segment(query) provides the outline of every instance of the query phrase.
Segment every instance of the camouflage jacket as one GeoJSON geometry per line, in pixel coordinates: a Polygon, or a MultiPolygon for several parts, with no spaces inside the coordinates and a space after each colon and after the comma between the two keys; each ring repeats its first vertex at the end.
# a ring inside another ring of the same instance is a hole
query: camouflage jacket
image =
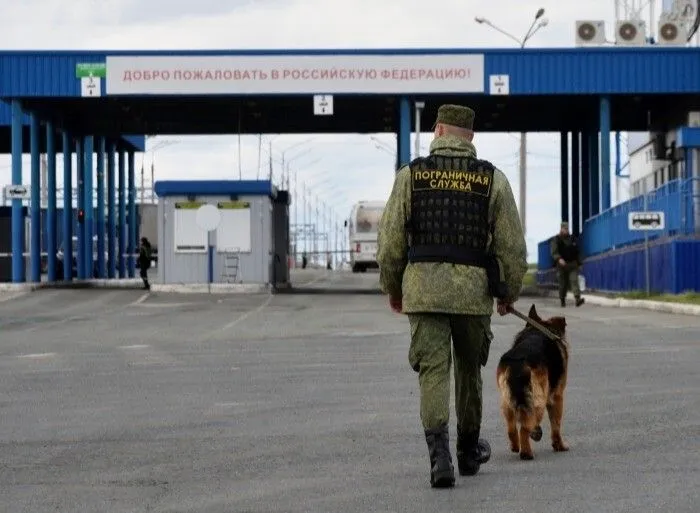
{"type": "Polygon", "coordinates": [[[567,263],[574,263],[578,266],[582,265],[580,250],[577,238],[571,235],[562,236],[560,233],[550,239],[550,254],[552,258],[554,266],[558,267],[557,263],[560,258],[564,258],[567,263]],[[566,255],[560,254],[559,242],[564,246],[566,255]]]}
{"type": "MultiPolygon", "coordinates": [[[[385,207],[379,226],[377,259],[380,269],[380,284],[382,292],[397,297],[403,297],[403,313],[433,312],[476,315],[492,315],[494,306],[493,297],[489,294],[486,273],[483,268],[447,263],[422,262],[408,264],[408,235],[406,231],[406,222],[410,214],[411,184],[409,166],[403,166],[397,173],[392,191],[385,207]]],[[[492,193],[489,205],[489,220],[491,227],[488,246],[500,261],[502,272],[513,302],[517,300],[522,287],[522,281],[527,270],[526,245],[515,201],[507,178],[499,169],[494,172],[492,193]]],[[[433,139],[430,148],[431,153],[450,156],[476,156],[476,150],[473,144],[461,138],[449,135],[433,139]]]]}

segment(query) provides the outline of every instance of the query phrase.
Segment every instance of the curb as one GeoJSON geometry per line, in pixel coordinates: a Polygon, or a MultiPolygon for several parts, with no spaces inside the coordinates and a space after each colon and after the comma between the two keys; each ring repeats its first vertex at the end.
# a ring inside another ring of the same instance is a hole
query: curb
{"type": "MultiPolygon", "coordinates": [[[[643,309],[674,314],[691,315],[700,315],[700,305],[667,302],[647,300],[634,300],[622,298],[613,298],[603,297],[596,295],[583,293],[582,296],[585,300],[587,304],[610,307],[643,309]]],[[[558,292],[548,292],[547,297],[558,298],[558,292]]]]}
{"type": "MultiPolygon", "coordinates": [[[[21,294],[43,289],[124,289],[143,290],[143,281],[139,278],[132,279],[114,279],[74,280],[70,282],[38,283],[0,283],[0,293],[6,292],[13,297],[21,294]]],[[[187,293],[215,293],[219,294],[238,293],[258,294],[271,292],[271,286],[263,284],[234,284],[230,283],[194,284],[159,284],[155,283],[151,285],[151,292],[187,293]]]]}
{"type": "MultiPolygon", "coordinates": [[[[185,293],[199,293],[226,294],[231,293],[254,294],[269,293],[271,288],[267,285],[257,284],[229,284],[213,283],[209,286],[208,284],[151,284],[151,291],[156,292],[185,293]]],[[[138,287],[143,288],[142,284],[138,287]]]]}

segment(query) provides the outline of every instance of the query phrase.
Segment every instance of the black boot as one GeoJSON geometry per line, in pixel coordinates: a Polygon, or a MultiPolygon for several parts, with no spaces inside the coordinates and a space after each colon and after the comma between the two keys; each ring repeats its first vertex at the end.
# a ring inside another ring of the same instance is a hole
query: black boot
{"type": "Polygon", "coordinates": [[[485,440],[479,438],[479,432],[461,433],[458,429],[457,450],[457,454],[459,474],[463,476],[472,476],[478,473],[481,464],[488,462],[490,458],[491,452],[490,444],[485,440]]]}
{"type": "Polygon", "coordinates": [[[447,424],[437,428],[425,431],[426,442],[428,446],[431,466],[430,481],[432,487],[443,488],[454,486],[455,480],[454,468],[449,447],[449,434],[447,424]]]}
{"type": "Polygon", "coordinates": [[[560,303],[561,307],[565,307],[566,306],[566,302],[565,298],[560,298],[560,303]]]}
{"type": "Polygon", "coordinates": [[[578,307],[585,303],[585,299],[580,296],[576,298],[576,304],[575,302],[576,307],[578,307]]]}

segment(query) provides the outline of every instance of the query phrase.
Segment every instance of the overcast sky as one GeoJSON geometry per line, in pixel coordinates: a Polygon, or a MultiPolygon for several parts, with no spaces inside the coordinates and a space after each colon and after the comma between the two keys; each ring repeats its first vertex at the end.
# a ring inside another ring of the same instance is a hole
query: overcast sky
{"type": "MultiPolygon", "coordinates": [[[[528,42],[528,47],[569,47],[574,45],[574,22],[578,19],[606,19],[608,38],[613,38],[614,0],[591,0],[587,2],[487,0],[297,0],[139,0],[26,0],[3,3],[0,19],[0,49],[182,49],[460,47],[515,47],[515,42],[487,26],[474,23],[474,16],[483,16],[517,37],[523,37],[537,8],[544,6],[549,23],[528,42]]],[[[377,134],[374,139],[367,135],[329,136],[263,136],[263,152],[259,152],[258,136],[241,136],[239,157],[239,137],[162,137],[148,143],[159,147],[145,156],[147,179],[150,183],[150,162],[155,159],[156,180],[197,178],[204,179],[250,177],[268,173],[268,142],[271,138],[275,157],[294,144],[303,143],[286,153],[288,157],[305,152],[291,166],[310,191],[332,205],[339,223],[347,216],[353,202],[363,199],[385,199],[393,182],[395,136],[377,134]]],[[[536,260],[536,244],[557,231],[560,218],[559,134],[531,134],[528,139],[527,239],[531,262],[536,260]]],[[[497,164],[509,177],[517,201],[518,195],[518,134],[476,134],[475,142],[480,156],[497,164]]],[[[0,176],[6,184],[10,180],[9,157],[0,155],[0,176]]],[[[432,134],[422,134],[423,152],[427,149],[432,134]]],[[[279,181],[279,164],[273,164],[279,181]]],[[[302,222],[301,207],[297,214],[302,222]]],[[[28,173],[28,158],[24,170],[28,173]]]]}

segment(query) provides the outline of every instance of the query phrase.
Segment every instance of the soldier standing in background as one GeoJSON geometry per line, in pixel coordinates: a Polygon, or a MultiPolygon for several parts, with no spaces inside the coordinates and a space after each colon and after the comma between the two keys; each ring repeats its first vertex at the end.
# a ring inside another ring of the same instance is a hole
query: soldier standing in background
{"type": "Polygon", "coordinates": [[[487,363],[492,335],[490,325],[496,296],[498,313],[505,316],[508,306],[517,300],[527,268],[525,240],[512,190],[505,175],[488,162],[476,159],[476,149],[472,143],[475,112],[465,106],[443,105],[439,108],[429,156],[418,158],[399,170],[381,220],[378,236],[378,256],[381,290],[388,295],[391,310],[406,313],[410,324],[411,342],[408,356],[410,365],[418,374],[420,390],[420,414],[430,455],[430,482],[433,487],[451,487],[455,481],[448,431],[452,350],[454,345],[455,405],[457,420],[457,456],[460,475],[475,475],[481,465],[489,460],[491,451],[488,442],[480,438],[482,415],[482,390],[481,367],[487,363]]]}
{"type": "Polygon", "coordinates": [[[562,222],[560,226],[560,231],[550,242],[550,253],[557,269],[560,302],[562,307],[566,307],[566,296],[569,289],[571,289],[575,298],[575,305],[579,308],[585,301],[581,296],[579,282],[578,271],[582,264],[580,257],[580,252],[577,239],[570,234],[568,230],[568,222],[562,222]]]}
{"type": "Polygon", "coordinates": [[[142,237],[139,252],[138,261],[139,259],[140,276],[144,284],[145,290],[150,290],[150,284],[148,280],[148,270],[151,265],[152,251],[152,247],[147,237],[142,237]]]}

